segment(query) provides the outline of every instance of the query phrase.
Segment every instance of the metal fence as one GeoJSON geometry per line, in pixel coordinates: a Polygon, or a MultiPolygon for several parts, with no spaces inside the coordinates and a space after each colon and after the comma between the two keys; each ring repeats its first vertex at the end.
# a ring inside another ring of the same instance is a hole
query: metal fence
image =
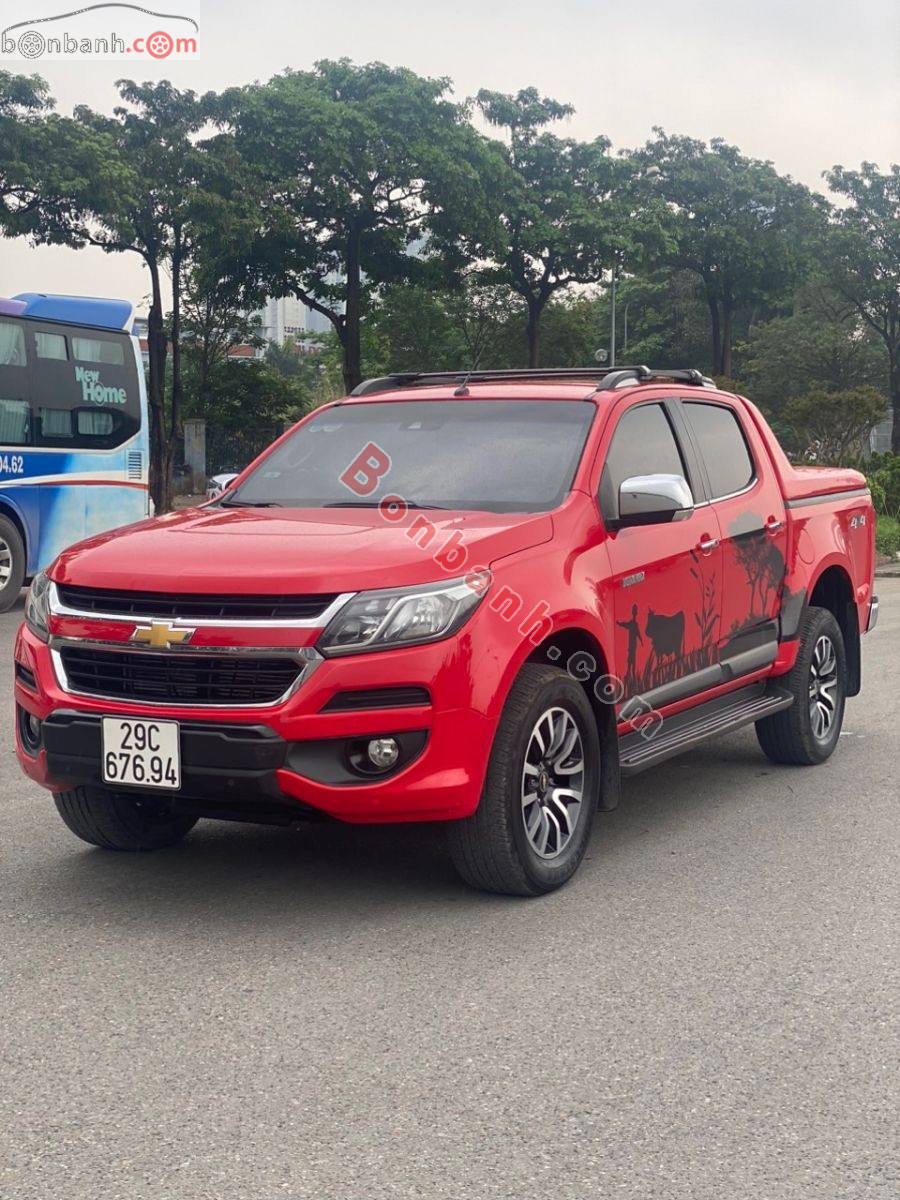
{"type": "Polygon", "coordinates": [[[255,428],[237,431],[218,428],[207,422],[206,433],[206,471],[209,476],[226,472],[236,472],[241,470],[273,442],[283,432],[284,426],[265,428],[255,428]]]}

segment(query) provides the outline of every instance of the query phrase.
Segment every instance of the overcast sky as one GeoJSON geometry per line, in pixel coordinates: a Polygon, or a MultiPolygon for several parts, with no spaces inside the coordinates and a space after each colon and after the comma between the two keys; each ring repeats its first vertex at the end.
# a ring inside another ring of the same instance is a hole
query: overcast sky
{"type": "MultiPolygon", "coordinates": [[[[643,0],[637,3],[584,0],[461,0],[434,6],[426,0],[344,0],[312,4],[291,0],[213,0],[199,7],[201,56],[190,65],[164,64],[156,73],[198,91],[267,78],[284,68],[307,69],[316,59],[346,56],[357,62],[379,60],[432,76],[449,75],[460,99],[482,87],[510,91],[533,84],[545,94],[575,104],[577,114],[559,130],[584,139],[605,132],[617,148],[642,144],[655,126],[705,139],[718,135],[811,186],[822,190],[821,171],[837,163],[855,166],[865,158],[885,166],[900,159],[900,0],[643,0]]],[[[142,304],[148,286],[136,255],[105,255],[99,250],[32,249],[22,241],[0,240],[0,296],[27,290],[116,295],[142,304]]],[[[132,62],[3,64],[8,70],[38,70],[49,82],[62,112],[80,102],[108,111],[117,100],[113,82],[134,67],[132,62]]],[[[27,18],[27,0],[0,0],[0,10],[10,20],[27,18]]]]}

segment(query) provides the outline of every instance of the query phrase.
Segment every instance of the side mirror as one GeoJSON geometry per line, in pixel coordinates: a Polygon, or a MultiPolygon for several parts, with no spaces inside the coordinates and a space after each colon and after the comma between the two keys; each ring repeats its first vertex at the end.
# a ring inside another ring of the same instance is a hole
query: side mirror
{"type": "Polygon", "coordinates": [[[694,508],[694,500],[688,483],[682,476],[673,474],[655,474],[628,478],[621,485],[619,495],[619,507],[618,526],[625,526],[667,523],[690,516],[694,508]]]}

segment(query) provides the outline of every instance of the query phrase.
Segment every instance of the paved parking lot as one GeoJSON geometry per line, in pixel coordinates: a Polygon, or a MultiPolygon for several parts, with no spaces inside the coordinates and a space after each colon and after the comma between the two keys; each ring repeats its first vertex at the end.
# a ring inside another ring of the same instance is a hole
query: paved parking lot
{"type": "Polygon", "coordinates": [[[380,1200],[387,1197],[648,1200],[896,1200],[900,1192],[900,1022],[900,833],[898,829],[898,668],[900,664],[900,580],[879,580],[882,620],[866,647],[864,695],[851,702],[839,751],[822,769],[784,769],[767,764],[748,731],[630,781],[619,811],[599,815],[591,856],[572,885],[551,897],[527,902],[477,895],[457,883],[434,830],[316,827],[302,833],[205,823],[180,847],[154,855],[125,856],[89,849],[66,831],[46,795],[19,774],[12,748],[12,641],[21,610],[0,617],[3,695],[0,768],[0,1196],[9,1200],[380,1200]]]}

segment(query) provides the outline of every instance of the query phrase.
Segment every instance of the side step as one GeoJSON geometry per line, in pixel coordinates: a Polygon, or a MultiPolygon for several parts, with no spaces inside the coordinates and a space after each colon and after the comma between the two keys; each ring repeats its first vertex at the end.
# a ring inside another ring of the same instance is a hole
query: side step
{"type": "Polygon", "coordinates": [[[620,771],[623,776],[629,776],[676,755],[712,737],[734,730],[789,707],[793,702],[793,696],[783,689],[754,684],[710,701],[663,720],[662,724],[647,728],[655,731],[648,739],[639,732],[632,731],[621,737],[619,744],[620,771]]]}

